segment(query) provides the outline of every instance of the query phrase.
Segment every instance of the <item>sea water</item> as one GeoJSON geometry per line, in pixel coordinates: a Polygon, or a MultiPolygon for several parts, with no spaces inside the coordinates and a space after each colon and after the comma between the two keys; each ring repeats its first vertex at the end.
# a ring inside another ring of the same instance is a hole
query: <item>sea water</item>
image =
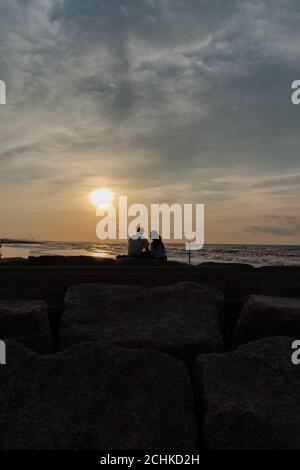
{"type": "MultiPolygon", "coordinates": [[[[239,263],[247,263],[254,266],[271,265],[300,265],[300,246],[266,245],[217,245],[209,244],[199,251],[191,252],[191,263],[195,265],[204,262],[239,263]]],[[[83,255],[104,258],[114,258],[118,255],[127,253],[127,246],[123,244],[74,243],[58,242],[44,242],[46,243],[22,244],[24,243],[6,244],[1,248],[2,258],[6,258],[36,256],[49,255],[76,256],[83,255]]],[[[185,249],[184,244],[167,244],[166,247],[169,260],[188,263],[188,253],[185,249]]]]}

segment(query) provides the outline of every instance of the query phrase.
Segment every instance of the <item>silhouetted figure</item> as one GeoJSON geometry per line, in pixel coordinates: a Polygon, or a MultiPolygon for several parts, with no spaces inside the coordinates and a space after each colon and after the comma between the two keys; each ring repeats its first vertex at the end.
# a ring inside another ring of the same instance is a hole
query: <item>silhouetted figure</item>
{"type": "Polygon", "coordinates": [[[137,228],[137,233],[128,239],[128,256],[131,257],[150,257],[151,255],[149,248],[149,243],[147,239],[143,237],[144,233],[144,229],[140,227],[137,228]]]}
{"type": "Polygon", "coordinates": [[[151,234],[152,243],[151,244],[151,254],[154,258],[162,260],[167,260],[167,258],[165,246],[162,240],[160,235],[155,231],[152,231],[151,234]]]}

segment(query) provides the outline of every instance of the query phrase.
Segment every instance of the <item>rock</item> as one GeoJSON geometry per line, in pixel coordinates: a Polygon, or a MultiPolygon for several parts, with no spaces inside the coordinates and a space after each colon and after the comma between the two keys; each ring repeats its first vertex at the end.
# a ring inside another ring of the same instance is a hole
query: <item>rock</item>
{"type": "Polygon", "coordinates": [[[272,266],[268,267],[262,267],[257,269],[256,291],[250,293],[270,296],[300,298],[300,272],[297,267],[281,266],[272,266]]]}
{"type": "Polygon", "coordinates": [[[48,334],[33,335],[27,336],[17,337],[17,341],[26,347],[39,354],[45,355],[54,353],[56,349],[56,345],[54,340],[48,331],[48,334]]]}
{"type": "Polygon", "coordinates": [[[20,265],[27,265],[28,263],[27,259],[19,257],[14,257],[16,258],[6,258],[0,259],[0,265],[7,265],[11,266],[20,265]]]}
{"type": "Polygon", "coordinates": [[[198,265],[198,270],[202,268],[206,270],[214,270],[222,272],[224,271],[235,272],[255,272],[256,268],[253,266],[248,264],[240,263],[229,263],[209,262],[203,262],[199,264],[198,265]]]}
{"type": "MultiPolygon", "coordinates": [[[[75,345],[79,345],[83,343],[90,342],[95,342],[94,336],[92,331],[87,331],[89,330],[85,328],[83,331],[80,327],[62,327],[59,332],[58,347],[58,351],[63,351],[75,345]]],[[[104,343],[103,339],[101,342],[101,345],[109,347],[111,343],[109,341],[104,343]]]]}
{"type": "Polygon", "coordinates": [[[9,268],[2,266],[4,267],[0,267],[0,300],[37,300],[43,300],[48,303],[59,302],[63,302],[66,288],[66,274],[59,268],[54,269],[50,268],[37,269],[29,266],[25,269],[19,267],[15,268],[11,267],[9,268]]]}
{"type": "Polygon", "coordinates": [[[300,337],[300,299],[287,298],[264,296],[258,296],[254,295],[249,297],[241,313],[234,331],[234,341],[236,345],[266,337],[283,335],[284,336],[296,336],[300,337]]]}
{"type": "Polygon", "coordinates": [[[188,373],[182,361],[149,349],[136,351],[118,348],[104,349],[97,343],[87,343],[50,356],[39,356],[13,341],[7,341],[7,365],[0,367],[0,420],[1,424],[0,450],[37,450],[41,449],[58,450],[148,450],[195,449],[197,436],[193,404],[193,393],[188,373]]]}
{"type": "Polygon", "coordinates": [[[188,362],[193,362],[198,355],[204,352],[223,351],[223,342],[218,323],[218,317],[224,302],[223,294],[217,290],[195,283],[186,282],[168,286],[149,288],[144,288],[136,286],[122,286],[102,284],[89,284],[72,287],[68,291],[65,298],[66,310],[63,316],[60,332],[61,342],[67,336],[70,345],[70,328],[76,328],[78,333],[74,339],[78,343],[78,337],[86,335],[90,339],[110,344],[133,348],[148,347],[170,353],[188,362]]]}
{"type": "Polygon", "coordinates": [[[114,258],[102,258],[91,256],[86,255],[78,256],[68,256],[52,255],[48,256],[45,255],[41,256],[28,256],[28,264],[32,266],[108,266],[106,265],[112,266],[116,264],[114,258]]]}
{"type": "Polygon", "coordinates": [[[234,330],[244,304],[244,302],[237,300],[226,300],[225,306],[219,319],[219,323],[223,338],[225,351],[233,349],[233,345],[234,341],[233,338],[234,330]]]}
{"type": "Polygon", "coordinates": [[[257,271],[266,272],[272,272],[270,273],[278,272],[282,273],[283,272],[290,274],[300,271],[300,265],[267,265],[265,266],[261,266],[257,268],[257,271]]]}
{"type": "Polygon", "coordinates": [[[118,265],[125,266],[160,266],[163,264],[167,264],[167,260],[165,259],[159,259],[143,257],[118,256],[116,260],[116,264],[118,265]]]}
{"type": "Polygon", "coordinates": [[[0,301],[0,333],[2,337],[15,339],[21,336],[25,336],[35,334],[44,334],[49,330],[49,326],[46,303],[42,301],[36,301],[11,300],[7,301],[0,301]]]}
{"type": "Polygon", "coordinates": [[[36,351],[42,353],[48,353],[52,351],[52,346],[51,336],[47,312],[47,306],[45,302],[39,301],[8,300],[6,301],[0,301],[0,339],[15,339],[36,351]]]}
{"type": "Polygon", "coordinates": [[[258,450],[281,449],[300,449],[300,410],[299,406],[300,366],[293,365],[291,361],[293,339],[286,337],[275,337],[264,339],[241,346],[235,351],[224,354],[209,354],[200,356],[197,361],[199,392],[203,402],[204,410],[204,423],[203,427],[205,447],[212,450],[258,450]]]}

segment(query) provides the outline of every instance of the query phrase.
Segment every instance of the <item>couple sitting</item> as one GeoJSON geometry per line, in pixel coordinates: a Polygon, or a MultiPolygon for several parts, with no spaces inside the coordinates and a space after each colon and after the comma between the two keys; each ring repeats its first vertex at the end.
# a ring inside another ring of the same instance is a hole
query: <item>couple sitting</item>
{"type": "Polygon", "coordinates": [[[159,234],[155,231],[151,231],[151,245],[149,250],[149,241],[144,236],[144,229],[138,226],[137,232],[134,236],[130,237],[128,241],[128,257],[145,257],[158,259],[162,260],[166,260],[167,258],[165,247],[159,234]]]}

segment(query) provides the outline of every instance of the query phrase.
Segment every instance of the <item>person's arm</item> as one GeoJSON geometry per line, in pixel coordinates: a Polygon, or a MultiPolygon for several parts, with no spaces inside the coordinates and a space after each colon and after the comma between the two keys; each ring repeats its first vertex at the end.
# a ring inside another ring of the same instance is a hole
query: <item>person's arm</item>
{"type": "Polygon", "coordinates": [[[147,239],[143,239],[143,245],[145,249],[145,250],[148,254],[150,252],[149,247],[149,243],[147,239]]]}

